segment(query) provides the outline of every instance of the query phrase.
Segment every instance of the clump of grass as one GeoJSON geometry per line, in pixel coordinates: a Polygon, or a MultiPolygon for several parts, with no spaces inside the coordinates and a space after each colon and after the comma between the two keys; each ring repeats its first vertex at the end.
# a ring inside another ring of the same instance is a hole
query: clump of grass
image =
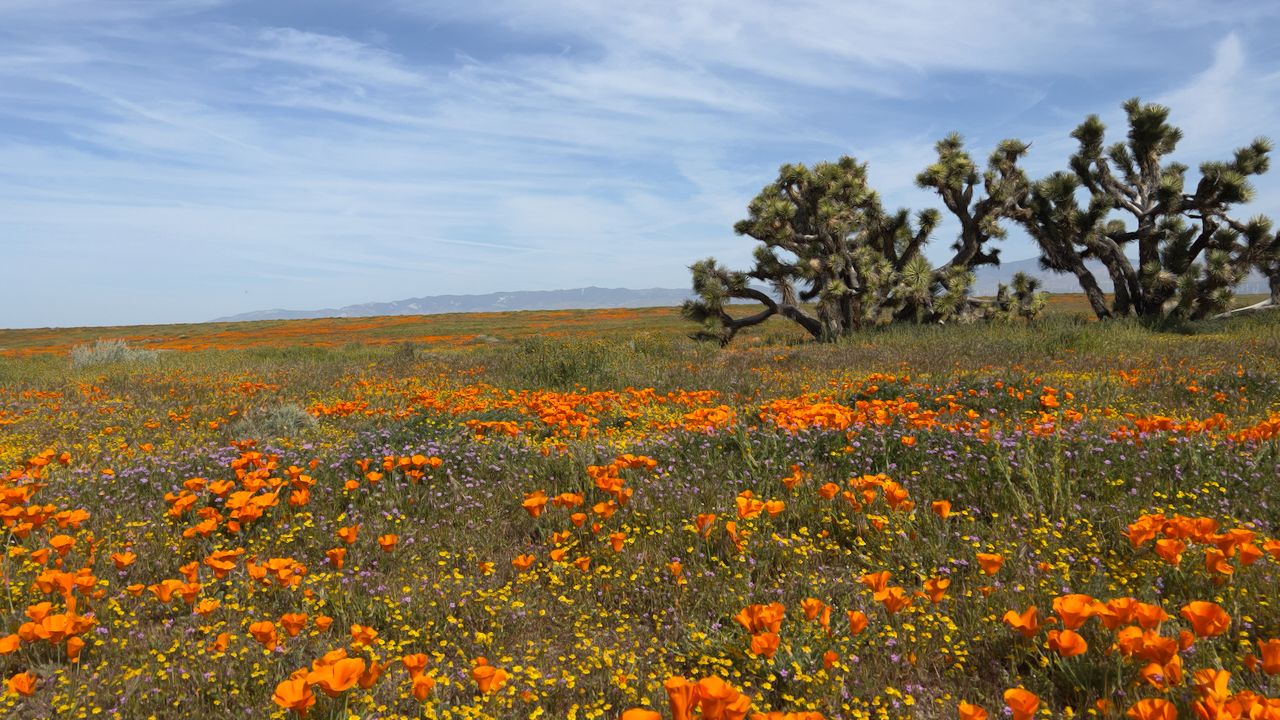
{"type": "Polygon", "coordinates": [[[282,403],[249,410],[233,423],[230,428],[232,434],[240,438],[263,440],[294,437],[316,425],[316,419],[298,404],[282,403]]]}
{"type": "Polygon", "coordinates": [[[91,345],[80,345],[73,347],[70,353],[72,366],[79,367],[113,364],[124,364],[154,361],[160,354],[156,351],[129,347],[127,342],[120,340],[110,340],[100,339],[91,345]]]}

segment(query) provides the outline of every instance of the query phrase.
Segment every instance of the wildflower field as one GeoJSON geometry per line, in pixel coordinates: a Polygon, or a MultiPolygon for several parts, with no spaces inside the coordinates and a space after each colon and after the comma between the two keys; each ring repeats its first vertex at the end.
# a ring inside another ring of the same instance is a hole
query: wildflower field
{"type": "Polygon", "coordinates": [[[1280,718],[1280,319],[1260,317],[1160,331],[1129,323],[1083,323],[1063,309],[1034,325],[893,328],[830,345],[805,344],[770,324],[725,352],[687,341],[672,310],[373,321],[327,321],[115,330],[0,331],[0,515],[4,528],[0,614],[0,715],[22,718],[513,718],[663,720],[765,718],[1280,718]],[[69,349],[96,336],[155,351],[101,363],[69,349]]]}

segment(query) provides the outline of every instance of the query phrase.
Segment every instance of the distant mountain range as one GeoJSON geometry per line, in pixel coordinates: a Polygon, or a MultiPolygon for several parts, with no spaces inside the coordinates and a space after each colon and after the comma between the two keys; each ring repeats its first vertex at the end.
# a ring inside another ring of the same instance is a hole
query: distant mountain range
{"type": "Polygon", "coordinates": [[[346,317],[355,317],[539,310],[593,309],[676,306],[692,295],[690,290],[661,288],[637,289],[588,287],[567,290],[502,292],[476,295],[445,295],[421,297],[382,303],[368,303],[316,310],[290,310],[278,309],[259,311],[219,318],[214,322],[346,317]]]}
{"type": "MultiPolygon", "coordinates": [[[[257,311],[219,318],[215,322],[347,317],[358,317],[537,310],[594,309],[677,306],[692,295],[689,289],[657,288],[637,289],[587,287],[567,290],[502,292],[474,295],[450,295],[428,296],[381,303],[369,303],[314,310],[292,310],[278,309],[257,311]]],[[[1052,273],[1041,270],[1035,258],[979,268],[973,292],[977,295],[994,295],[1000,283],[1008,283],[1015,273],[1024,272],[1040,278],[1046,291],[1053,293],[1078,293],[1080,289],[1074,275],[1052,273]]],[[[1268,293],[1267,280],[1255,271],[1238,290],[1243,294],[1268,293]]],[[[1104,291],[1111,291],[1111,281],[1099,262],[1089,264],[1104,291]]]]}

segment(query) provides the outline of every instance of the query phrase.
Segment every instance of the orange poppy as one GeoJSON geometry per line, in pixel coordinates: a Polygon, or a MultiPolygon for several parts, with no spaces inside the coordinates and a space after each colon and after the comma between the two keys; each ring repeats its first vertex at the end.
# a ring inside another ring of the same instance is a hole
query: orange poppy
{"type": "Polygon", "coordinates": [[[435,686],[435,681],[432,677],[425,675],[419,675],[412,678],[411,691],[414,698],[419,701],[425,701],[435,686]]]}
{"type": "Polygon", "coordinates": [[[939,500],[931,502],[930,507],[931,511],[941,519],[947,519],[951,513],[952,506],[949,500],[939,500]]]}
{"type": "Polygon", "coordinates": [[[522,554],[516,556],[512,561],[513,568],[522,573],[528,570],[536,562],[536,557],[531,554],[522,554]]]}
{"type": "Polygon", "coordinates": [[[753,635],[751,641],[751,652],[767,659],[771,659],[778,649],[780,642],[780,636],[772,632],[766,632],[753,635]]]}
{"type": "Polygon", "coordinates": [[[377,631],[370,627],[357,624],[352,624],[350,630],[353,645],[358,646],[363,646],[372,644],[378,635],[377,631]]]}
{"type": "Polygon", "coordinates": [[[399,539],[398,535],[394,534],[385,534],[378,537],[377,541],[381,548],[385,552],[391,552],[397,546],[399,539]]]}
{"type": "Polygon", "coordinates": [[[248,630],[253,637],[268,650],[273,650],[278,644],[278,635],[274,624],[270,621],[261,621],[250,624],[248,630]]]}
{"type": "Polygon", "coordinates": [[[10,677],[7,682],[8,691],[12,694],[16,694],[24,696],[30,696],[34,691],[38,677],[30,671],[27,671],[10,677]]]}
{"type": "Polygon", "coordinates": [[[850,610],[848,614],[851,635],[856,636],[862,633],[868,625],[869,620],[866,614],[859,610],[850,610]]]}
{"type": "Polygon", "coordinates": [[[924,590],[931,603],[936,604],[940,603],[946,597],[946,592],[952,581],[948,578],[931,578],[924,583],[924,590]]]}
{"type": "Polygon", "coordinates": [[[1013,688],[1005,691],[1003,695],[1006,704],[1012,712],[1013,720],[1031,720],[1039,707],[1041,701],[1039,697],[1033,693],[1022,688],[1013,688]]]}
{"type": "Polygon", "coordinates": [[[316,700],[306,677],[286,679],[278,684],[273,695],[272,700],[282,708],[294,710],[300,717],[305,717],[309,709],[315,704],[316,700]]]}
{"type": "Polygon", "coordinates": [[[1271,639],[1267,640],[1258,640],[1258,645],[1261,657],[1261,665],[1263,670],[1266,674],[1273,675],[1280,674],[1280,639],[1271,639]]]}
{"type": "Polygon", "coordinates": [[[1126,717],[1136,720],[1177,720],[1177,710],[1173,703],[1167,700],[1158,698],[1150,698],[1138,702],[1131,706],[1126,713],[1126,717]]]}
{"type": "Polygon", "coordinates": [[[879,592],[885,589],[891,574],[887,571],[881,571],[876,573],[869,573],[862,575],[859,581],[874,592],[879,592]]]}
{"type": "Polygon", "coordinates": [[[342,693],[355,687],[366,670],[366,661],[361,658],[343,658],[331,663],[322,665],[307,675],[307,681],[320,687],[323,692],[330,697],[336,697],[342,693]]]}
{"type": "Polygon", "coordinates": [[[1004,562],[1004,558],[1002,555],[993,553],[977,553],[976,558],[983,572],[988,575],[993,575],[1000,570],[1004,562]]]}
{"type": "Polygon", "coordinates": [[[120,553],[113,553],[110,557],[113,563],[118,570],[123,570],[136,561],[137,555],[128,551],[120,553]]]}
{"type": "Polygon", "coordinates": [[[1079,629],[1091,617],[1097,613],[1098,603],[1093,597],[1083,594],[1069,594],[1054,598],[1052,605],[1055,613],[1061,622],[1064,628],[1071,630],[1079,629]]]}
{"type": "Polygon", "coordinates": [[[655,711],[641,708],[631,708],[622,713],[620,720],[663,720],[661,714],[655,711]]]}
{"type": "Polygon", "coordinates": [[[20,647],[21,639],[18,634],[11,634],[6,636],[0,637],[0,655],[7,655],[17,651],[20,647]]]}
{"type": "Polygon", "coordinates": [[[958,714],[959,720],[986,720],[988,716],[988,712],[981,707],[962,700],[958,706],[958,714]]]}
{"type": "Polygon", "coordinates": [[[508,673],[501,669],[490,666],[485,658],[477,658],[471,673],[472,677],[480,691],[486,694],[497,691],[509,678],[508,673]]]}
{"type": "Polygon", "coordinates": [[[890,614],[895,614],[910,606],[912,602],[911,596],[906,593],[904,589],[898,586],[890,586],[881,591],[875,593],[873,597],[876,601],[881,603],[890,614]]]}
{"type": "Polygon", "coordinates": [[[1207,637],[1219,635],[1227,629],[1231,622],[1231,618],[1222,607],[1215,603],[1203,601],[1194,601],[1182,607],[1180,615],[1192,625],[1192,629],[1198,637],[1207,637]]]}
{"type": "Polygon", "coordinates": [[[1017,631],[1024,637],[1031,637],[1037,634],[1040,628],[1038,610],[1035,606],[1031,606],[1022,613],[1011,610],[1007,611],[1002,618],[1003,622],[1011,628],[1017,631]]]}
{"type": "Polygon", "coordinates": [[[672,716],[672,720],[691,720],[691,713],[698,705],[698,686],[690,683],[684,678],[676,675],[664,681],[664,688],[667,693],[672,716]]]}
{"type": "Polygon", "coordinates": [[[281,626],[285,629],[286,634],[290,637],[295,637],[304,629],[308,622],[309,618],[307,614],[303,613],[286,613],[280,617],[281,626]]]}
{"type": "Polygon", "coordinates": [[[399,659],[411,678],[415,678],[423,673],[428,663],[428,656],[423,653],[416,653],[403,656],[399,659]]]}
{"type": "Polygon", "coordinates": [[[549,499],[543,490],[538,490],[527,494],[522,502],[522,506],[531,517],[536,518],[541,515],[549,499]]]}
{"type": "Polygon", "coordinates": [[[1048,644],[1051,650],[1065,658],[1073,657],[1087,652],[1088,644],[1082,636],[1070,629],[1053,630],[1048,633],[1048,644]]]}

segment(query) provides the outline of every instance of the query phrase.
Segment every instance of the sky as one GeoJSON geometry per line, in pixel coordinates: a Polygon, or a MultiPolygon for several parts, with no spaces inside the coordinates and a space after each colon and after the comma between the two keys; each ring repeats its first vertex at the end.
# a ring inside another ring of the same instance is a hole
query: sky
{"type": "MultiPolygon", "coordinates": [[[[1133,96],[1170,105],[1186,137],[1176,157],[1194,167],[1266,133],[1280,134],[1280,2],[945,0],[684,0],[677,2],[562,0],[0,0],[0,267],[5,283],[0,328],[190,322],[269,308],[309,309],[430,295],[584,287],[687,287],[689,264],[708,255],[745,269],[754,241],[731,232],[749,200],[788,162],[812,163],[851,155],[869,163],[870,178],[888,207],[942,207],[935,197],[913,186],[937,139],[959,130],[980,159],[1005,137],[1032,143],[1026,166],[1034,177],[1062,168],[1074,145],[1068,134],[1089,113],[1100,114],[1117,140],[1123,131],[1120,103],[1133,96]]],[[[1249,213],[1280,215],[1279,169],[1261,180],[1249,213]]],[[[1029,240],[1015,236],[1004,242],[1007,261],[1035,256],[1029,240]]],[[[930,258],[943,262],[955,230],[944,224],[930,247],[930,258]]]]}

